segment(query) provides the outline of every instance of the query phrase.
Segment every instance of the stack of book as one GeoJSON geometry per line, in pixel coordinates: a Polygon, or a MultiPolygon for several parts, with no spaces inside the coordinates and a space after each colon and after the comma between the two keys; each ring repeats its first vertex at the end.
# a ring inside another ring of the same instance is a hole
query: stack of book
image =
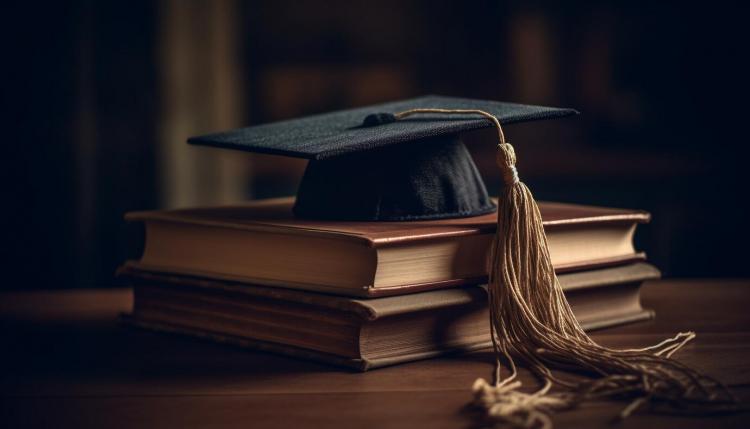
{"type": "MultiPolygon", "coordinates": [[[[126,218],[145,224],[146,238],[142,259],[128,262],[118,271],[134,288],[134,309],[128,320],[137,326],[178,333],[365,370],[449,353],[479,349],[491,346],[486,298],[487,252],[496,230],[496,213],[471,218],[402,222],[341,222],[296,219],[292,214],[293,199],[274,199],[235,206],[131,213],[126,218]]],[[[646,212],[554,203],[540,203],[552,261],[573,310],[584,329],[596,329],[651,318],[654,314],[640,306],[640,284],[661,274],[632,245],[637,224],[650,220],[646,212]]]]}

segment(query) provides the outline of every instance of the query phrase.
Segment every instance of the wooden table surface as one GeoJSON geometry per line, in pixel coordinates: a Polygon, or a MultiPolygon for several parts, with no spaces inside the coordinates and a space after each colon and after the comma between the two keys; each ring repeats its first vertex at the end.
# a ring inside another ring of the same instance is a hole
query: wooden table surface
{"type": "MultiPolygon", "coordinates": [[[[358,374],[331,367],[184,338],[126,328],[118,323],[118,314],[130,310],[131,292],[125,289],[0,293],[0,331],[3,362],[0,383],[0,427],[111,428],[131,427],[144,428],[230,427],[247,428],[330,427],[361,428],[478,428],[478,417],[469,404],[471,383],[478,377],[490,378],[493,359],[489,351],[412,363],[358,374]]],[[[673,280],[648,283],[644,288],[643,303],[657,312],[656,320],[598,332],[593,337],[604,345],[628,347],[652,344],[681,330],[695,330],[699,337],[676,356],[681,360],[706,371],[732,386],[735,393],[747,402],[750,391],[750,281],[673,280]]],[[[748,413],[695,418],[638,414],[621,423],[612,424],[612,418],[624,404],[602,402],[555,416],[555,427],[725,427],[750,428],[748,413]]],[[[532,382],[526,373],[523,379],[532,382]]]]}

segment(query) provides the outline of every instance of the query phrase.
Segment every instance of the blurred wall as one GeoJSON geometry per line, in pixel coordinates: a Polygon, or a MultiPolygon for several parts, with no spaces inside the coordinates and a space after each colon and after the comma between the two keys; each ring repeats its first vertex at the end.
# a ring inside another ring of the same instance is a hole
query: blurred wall
{"type": "Polygon", "coordinates": [[[244,90],[245,81],[242,64],[242,43],[244,36],[241,25],[239,2],[231,0],[211,1],[192,1],[189,8],[181,0],[166,0],[159,3],[156,65],[159,70],[158,83],[160,100],[159,121],[157,125],[158,168],[160,204],[164,207],[183,207],[204,204],[221,204],[245,199],[249,180],[249,158],[240,153],[188,146],[184,143],[188,137],[242,126],[246,116],[245,107],[247,95],[244,90]]]}
{"type": "MultiPolygon", "coordinates": [[[[305,163],[297,160],[186,146],[183,141],[190,135],[430,93],[574,107],[583,113],[578,117],[546,123],[508,126],[507,133],[518,149],[521,173],[539,198],[646,209],[654,214],[654,222],[639,233],[638,244],[668,276],[749,276],[745,247],[748,241],[745,164],[748,152],[743,120],[745,14],[735,4],[718,2],[698,7],[666,2],[459,2],[411,0],[303,2],[287,0],[265,1],[124,1],[22,2],[7,5],[2,36],[6,54],[4,112],[10,130],[3,171],[9,197],[4,216],[8,237],[2,254],[8,279],[2,288],[43,288],[113,286],[112,273],[125,258],[138,256],[141,231],[121,221],[125,211],[231,202],[254,198],[293,194],[305,163]]],[[[498,187],[491,145],[474,142],[470,146],[491,190],[498,187]]]]}

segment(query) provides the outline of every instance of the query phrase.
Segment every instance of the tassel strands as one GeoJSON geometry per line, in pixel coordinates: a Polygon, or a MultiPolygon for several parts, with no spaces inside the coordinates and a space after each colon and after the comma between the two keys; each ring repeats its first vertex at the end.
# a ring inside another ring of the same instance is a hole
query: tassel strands
{"type": "Polygon", "coordinates": [[[495,377],[491,384],[480,378],[473,385],[475,403],[486,411],[486,415],[492,422],[505,423],[524,428],[552,428],[552,413],[574,407],[586,401],[601,399],[626,399],[630,401],[622,410],[619,417],[625,418],[645,406],[665,406],[672,412],[701,413],[739,410],[738,402],[721,383],[671,359],[672,355],[696,336],[693,332],[682,333],[653,346],[640,349],[616,350],[598,345],[585,333],[575,318],[552,267],[540,211],[530,191],[518,178],[514,148],[507,143],[499,121],[491,114],[480,110],[415,109],[393,114],[393,121],[418,113],[478,114],[490,119],[498,130],[499,141],[497,159],[504,186],[498,202],[498,220],[497,231],[489,256],[489,281],[488,294],[491,329],[496,359],[495,377]],[[541,388],[531,393],[521,391],[522,384],[518,379],[517,358],[541,381],[541,388]],[[589,376],[583,381],[562,378],[552,373],[552,369],[572,370],[589,376]],[[510,368],[510,374],[503,379],[500,374],[503,359],[510,368]]]}
{"type": "Polygon", "coordinates": [[[674,411],[697,412],[729,410],[735,408],[736,400],[721,383],[669,358],[696,335],[691,332],[679,334],[654,346],[641,349],[615,350],[597,345],[583,330],[575,318],[552,267],[546,238],[539,209],[530,191],[518,178],[515,166],[516,157],[512,146],[501,140],[497,154],[497,161],[502,173],[504,188],[499,198],[497,233],[491,249],[488,292],[493,338],[496,354],[503,357],[511,368],[510,376],[501,381],[498,362],[495,382],[491,385],[480,379],[473,385],[476,402],[486,409],[488,418],[522,427],[551,427],[550,414],[555,411],[571,408],[587,400],[606,398],[632,398],[619,415],[624,419],[644,405],[657,403],[672,407],[674,411]],[[544,386],[531,394],[520,392],[514,358],[520,358],[544,386]],[[589,380],[576,382],[559,378],[552,373],[551,368],[582,371],[592,376],[589,380]]]}

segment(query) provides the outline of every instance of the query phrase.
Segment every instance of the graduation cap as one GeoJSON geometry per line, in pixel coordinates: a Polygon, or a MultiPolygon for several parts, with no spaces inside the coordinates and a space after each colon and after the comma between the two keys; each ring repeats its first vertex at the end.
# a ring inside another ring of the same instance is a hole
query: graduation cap
{"type": "Polygon", "coordinates": [[[584,400],[628,397],[633,400],[619,415],[624,418],[650,401],[674,406],[673,411],[737,410],[737,400],[718,382],[669,358],[696,335],[691,332],[679,334],[656,345],[640,349],[616,350],[597,345],[583,330],[573,315],[551,264],[541,217],[532,193],[518,178],[515,150],[506,140],[501,124],[561,117],[577,113],[568,109],[433,96],[429,96],[190,138],[189,143],[310,159],[299,189],[294,209],[297,216],[337,220],[402,221],[474,216],[496,210],[460,137],[461,132],[490,127],[497,129],[497,163],[504,183],[498,199],[498,229],[488,255],[476,255],[488,259],[488,300],[492,336],[497,362],[493,383],[478,379],[474,386],[475,401],[493,419],[525,427],[550,427],[550,412],[572,408],[584,400]],[[519,358],[542,382],[541,389],[530,393],[521,389],[515,362],[519,358]],[[565,379],[552,373],[551,368],[580,369],[593,377],[581,381],[565,379]],[[500,377],[501,359],[512,368],[509,376],[500,377]]]}
{"type": "Polygon", "coordinates": [[[561,117],[576,114],[576,110],[436,96],[426,96],[413,99],[323,114],[191,138],[188,143],[310,159],[298,189],[294,212],[298,217],[337,220],[382,221],[421,220],[475,216],[493,212],[496,208],[489,196],[473,160],[460,137],[462,132],[494,126],[493,119],[465,112],[481,110],[495,117],[504,124],[561,117]],[[393,113],[435,108],[435,106],[455,111],[451,113],[424,113],[396,119],[393,113]]]}

